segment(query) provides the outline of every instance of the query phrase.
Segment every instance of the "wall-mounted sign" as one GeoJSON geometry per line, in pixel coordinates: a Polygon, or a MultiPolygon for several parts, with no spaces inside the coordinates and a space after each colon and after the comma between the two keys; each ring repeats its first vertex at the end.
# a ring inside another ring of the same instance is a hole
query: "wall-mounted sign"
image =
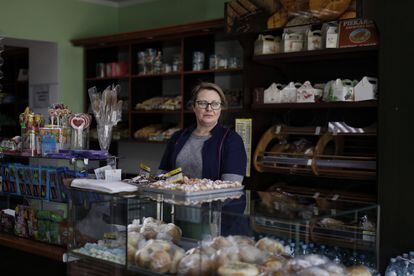
{"type": "Polygon", "coordinates": [[[43,84],[41,85],[33,85],[32,87],[33,101],[33,107],[36,108],[45,108],[49,106],[50,95],[50,85],[48,84],[43,84]]]}

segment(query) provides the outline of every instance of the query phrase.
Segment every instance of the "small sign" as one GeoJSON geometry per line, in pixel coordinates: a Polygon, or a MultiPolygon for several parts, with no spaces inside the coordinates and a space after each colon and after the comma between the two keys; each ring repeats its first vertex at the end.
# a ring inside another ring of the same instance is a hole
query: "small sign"
{"type": "Polygon", "coordinates": [[[151,171],[150,167],[142,163],[139,166],[139,175],[145,177],[145,178],[149,178],[150,176],[151,171]]]}
{"type": "Polygon", "coordinates": [[[374,21],[366,19],[351,19],[351,20],[340,21],[339,34],[339,48],[343,48],[359,46],[370,46],[378,44],[378,33],[374,21]]]}
{"type": "Polygon", "coordinates": [[[49,99],[50,86],[47,84],[43,85],[34,85],[32,86],[33,96],[33,102],[34,108],[45,108],[49,106],[49,102],[50,98],[49,99]]]}
{"type": "Polygon", "coordinates": [[[246,177],[250,177],[251,171],[251,160],[252,138],[252,118],[246,119],[237,118],[235,124],[235,130],[241,137],[243,141],[247,157],[246,177]]]}
{"type": "Polygon", "coordinates": [[[121,174],[122,170],[120,169],[112,169],[110,170],[105,170],[105,180],[108,181],[120,181],[121,179],[121,174]]]}

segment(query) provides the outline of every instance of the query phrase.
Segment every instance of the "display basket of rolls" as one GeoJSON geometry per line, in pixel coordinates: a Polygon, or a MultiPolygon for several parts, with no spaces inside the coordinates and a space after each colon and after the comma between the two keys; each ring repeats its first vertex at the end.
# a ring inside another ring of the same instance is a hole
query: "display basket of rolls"
{"type": "Polygon", "coordinates": [[[375,179],[376,175],[376,131],[372,128],[356,128],[350,127],[343,123],[338,122],[330,123],[338,125],[335,127],[324,128],[318,127],[290,127],[277,125],[270,128],[263,134],[255,150],[253,161],[256,170],[260,172],[273,172],[286,174],[305,175],[315,175],[321,177],[364,180],[369,179],[375,179]]]}

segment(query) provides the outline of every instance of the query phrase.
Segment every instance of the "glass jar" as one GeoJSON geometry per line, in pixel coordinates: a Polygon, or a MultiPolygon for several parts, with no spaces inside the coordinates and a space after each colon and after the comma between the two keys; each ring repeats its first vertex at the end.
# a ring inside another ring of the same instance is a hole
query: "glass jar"
{"type": "Polygon", "coordinates": [[[205,57],[203,52],[195,51],[197,52],[193,52],[193,65],[192,70],[195,71],[199,71],[204,69],[204,63],[205,57]]]}

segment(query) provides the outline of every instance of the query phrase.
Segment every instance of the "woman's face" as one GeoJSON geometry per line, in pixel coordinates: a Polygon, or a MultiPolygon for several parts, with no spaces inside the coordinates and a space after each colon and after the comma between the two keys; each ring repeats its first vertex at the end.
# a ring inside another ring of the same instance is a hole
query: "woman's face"
{"type": "Polygon", "coordinates": [[[197,121],[197,125],[208,127],[212,127],[217,123],[221,113],[221,99],[218,93],[214,90],[204,89],[198,93],[197,98],[193,106],[193,110],[196,116],[197,121]]]}

